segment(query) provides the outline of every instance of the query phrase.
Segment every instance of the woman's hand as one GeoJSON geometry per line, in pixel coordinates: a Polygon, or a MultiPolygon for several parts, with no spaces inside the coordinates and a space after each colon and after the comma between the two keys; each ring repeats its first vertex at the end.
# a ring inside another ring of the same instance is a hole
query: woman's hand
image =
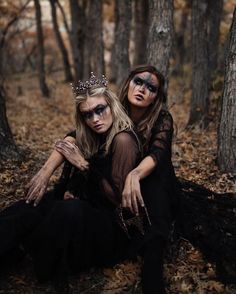
{"type": "Polygon", "coordinates": [[[138,205],[139,207],[139,205],[143,207],[145,206],[141,193],[140,184],[140,179],[138,171],[134,170],[127,175],[122,195],[122,207],[125,207],[130,209],[132,213],[136,214],[137,216],[139,213],[138,205]]]}
{"type": "Polygon", "coordinates": [[[80,170],[83,171],[85,171],[89,169],[89,165],[88,161],[85,160],[81,154],[80,150],[79,150],[78,146],[73,143],[69,142],[65,140],[58,140],[55,145],[55,149],[63,155],[69,162],[80,170]]]}
{"type": "Polygon", "coordinates": [[[34,202],[34,206],[37,206],[38,202],[39,203],[43,196],[46,191],[50,178],[44,170],[42,167],[37,173],[31,180],[28,186],[26,197],[26,203],[34,202]]]}
{"type": "Polygon", "coordinates": [[[71,192],[67,191],[64,193],[64,200],[73,199],[74,199],[74,196],[71,192]]]}

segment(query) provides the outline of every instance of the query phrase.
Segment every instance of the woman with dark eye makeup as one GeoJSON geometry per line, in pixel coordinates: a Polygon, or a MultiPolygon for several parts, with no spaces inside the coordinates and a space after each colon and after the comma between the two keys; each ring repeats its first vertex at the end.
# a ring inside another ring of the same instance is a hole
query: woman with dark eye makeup
{"type": "Polygon", "coordinates": [[[134,124],[143,146],[143,158],[139,165],[130,172],[126,178],[125,184],[122,197],[122,206],[127,208],[135,214],[139,214],[139,208],[145,203],[152,225],[147,231],[143,239],[143,244],[142,251],[144,259],[144,263],[142,272],[143,284],[142,282],[143,293],[165,293],[165,291],[162,274],[163,268],[163,254],[175,213],[177,213],[178,201],[177,196],[179,192],[178,185],[171,160],[171,148],[173,132],[173,120],[165,105],[166,99],[164,92],[164,85],[165,81],[163,76],[155,67],[148,65],[138,66],[132,70],[124,83],[120,93],[120,99],[128,114],[134,124]]]}

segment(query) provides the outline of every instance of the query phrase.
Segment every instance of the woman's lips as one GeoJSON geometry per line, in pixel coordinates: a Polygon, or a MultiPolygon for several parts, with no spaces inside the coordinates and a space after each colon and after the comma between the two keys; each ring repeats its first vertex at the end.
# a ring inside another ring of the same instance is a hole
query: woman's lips
{"type": "Polygon", "coordinates": [[[135,98],[140,101],[144,99],[142,95],[138,94],[134,96],[136,97],[135,98]]]}
{"type": "Polygon", "coordinates": [[[97,130],[103,127],[103,124],[98,124],[100,125],[96,125],[93,127],[97,130]]]}

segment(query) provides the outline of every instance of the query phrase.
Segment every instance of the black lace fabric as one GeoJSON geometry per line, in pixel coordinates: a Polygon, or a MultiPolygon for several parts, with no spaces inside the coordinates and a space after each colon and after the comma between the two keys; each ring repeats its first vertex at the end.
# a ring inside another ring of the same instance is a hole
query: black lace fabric
{"type": "Polygon", "coordinates": [[[152,134],[148,146],[146,153],[146,155],[150,155],[156,162],[158,166],[163,165],[166,161],[171,159],[171,148],[173,132],[173,120],[171,115],[168,111],[164,110],[163,109],[160,113],[159,117],[152,130],[152,134]]]}

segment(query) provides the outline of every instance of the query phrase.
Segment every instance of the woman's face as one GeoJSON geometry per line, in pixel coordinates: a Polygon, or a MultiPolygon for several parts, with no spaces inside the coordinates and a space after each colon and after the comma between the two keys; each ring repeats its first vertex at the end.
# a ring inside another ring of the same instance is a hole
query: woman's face
{"type": "Polygon", "coordinates": [[[113,122],[113,119],[110,107],[107,103],[104,97],[99,96],[95,96],[93,97],[89,97],[86,101],[81,103],[79,106],[79,110],[85,122],[88,126],[90,128],[96,133],[98,134],[102,134],[108,131],[111,126],[113,122]]]}
{"type": "Polygon", "coordinates": [[[144,72],[136,74],[130,82],[128,90],[128,100],[129,102],[131,107],[133,106],[142,108],[146,108],[147,107],[155,101],[158,91],[159,82],[156,76],[156,75],[153,74],[149,72],[144,72]]]}

